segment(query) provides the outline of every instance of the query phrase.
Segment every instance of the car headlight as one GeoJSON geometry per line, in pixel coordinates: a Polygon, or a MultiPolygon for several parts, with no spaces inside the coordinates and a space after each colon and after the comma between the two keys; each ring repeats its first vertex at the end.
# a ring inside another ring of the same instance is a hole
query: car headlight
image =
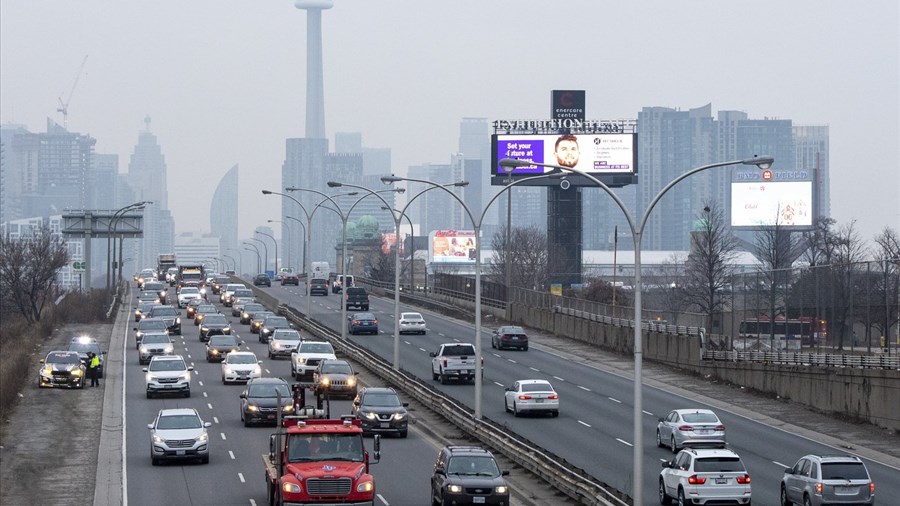
{"type": "Polygon", "coordinates": [[[219,354],[219,350],[214,348],[210,350],[210,353],[214,355],[218,355],[219,354]]]}
{"type": "Polygon", "coordinates": [[[405,413],[396,413],[393,415],[393,419],[396,421],[401,421],[407,418],[407,414],[405,413]]]}
{"type": "Polygon", "coordinates": [[[222,329],[225,332],[230,332],[230,330],[231,330],[229,326],[227,326],[222,329]]]}
{"type": "Polygon", "coordinates": [[[141,314],[141,311],[139,310],[135,310],[135,316],[137,316],[141,314]]]}
{"type": "Polygon", "coordinates": [[[249,411],[254,412],[258,411],[258,406],[257,406],[253,404],[248,404],[247,409],[249,411]]]}
{"type": "Polygon", "coordinates": [[[301,364],[305,365],[307,361],[308,360],[304,357],[300,357],[298,360],[298,363],[301,364]]]}
{"type": "Polygon", "coordinates": [[[272,347],[276,349],[280,349],[281,348],[281,344],[273,341],[272,343],[272,347]]]}
{"type": "Polygon", "coordinates": [[[203,332],[208,332],[208,328],[205,326],[201,325],[200,331],[203,332]]]}
{"type": "Polygon", "coordinates": [[[229,375],[234,374],[234,370],[229,367],[224,367],[223,370],[224,374],[225,374],[229,375]]]}
{"type": "Polygon", "coordinates": [[[181,380],[185,380],[190,381],[191,377],[191,376],[190,372],[186,372],[186,373],[180,376],[179,379],[181,380]]]}
{"type": "Polygon", "coordinates": [[[231,349],[230,352],[236,352],[239,350],[237,349],[239,348],[235,347],[231,349]]]}
{"type": "Polygon", "coordinates": [[[52,376],[52,367],[46,366],[41,369],[41,370],[40,374],[43,376],[48,377],[52,376]]]}
{"type": "Polygon", "coordinates": [[[176,317],[175,322],[175,324],[179,324],[181,323],[180,318],[181,317],[176,317]]]}
{"type": "Polygon", "coordinates": [[[171,345],[167,345],[164,349],[164,353],[173,353],[174,351],[174,347],[171,345]]]}
{"type": "Polygon", "coordinates": [[[155,381],[155,379],[153,375],[149,373],[148,372],[145,376],[145,379],[146,383],[150,383],[154,381],[155,381]]]}
{"type": "Polygon", "coordinates": [[[82,375],[84,371],[81,369],[75,369],[71,371],[71,375],[74,376],[80,376],[82,375]]]}
{"type": "Polygon", "coordinates": [[[320,383],[325,387],[329,386],[330,382],[330,380],[328,377],[324,377],[320,379],[320,383]]]}
{"type": "Polygon", "coordinates": [[[454,484],[452,484],[448,486],[448,491],[452,493],[461,493],[462,491],[462,486],[454,484]]]}
{"type": "Polygon", "coordinates": [[[500,485],[502,486],[497,486],[495,489],[495,493],[500,494],[507,494],[508,492],[508,486],[500,485]]]}
{"type": "Polygon", "coordinates": [[[140,352],[142,353],[146,353],[148,351],[147,347],[143,346],[140,347],[140,352]]]}
{"type": "Polygon", "coordinates": [[[347,381],[347,385],[353,387],[351,386],[355,386],[356,382],[356,378],[354,377],[349,377],[347,381]]]}
{"type": "Polygon", "coordinates": [[[161,444],[165,442],[165,440],[163,437],[156,435],[154,435],[153,438],[153,442],[161,444]]]}
{"type": "Polygon", "coordinates": [[[283,408],[283,412],[292,412],[294,408],[293,404],[288,404],[290,405],[285,405],[283,408]]]}
{"type": "Polygon", "coordinates": [[[373,482],[369,481],[367,481],[359,484],[358,484],[357,488],[357,492],[371,492],[374,490],[374,486],[373,482]]]}
{"type": "Polygon", "coordinates": [[[244,311],[241,315],[241,316],[242,319],[246,319],[250,316],[245,312],[244,311]]]}
{"type": "Polygon", "coordinates": [[[285,493],[296,494],[301,492],[303,490],[299,484],[288,482],[283,482],[282,487],[282,491],[285,493]]]}
{"type": "Polygon", "coordinates": [[[200,290],[200,294],[203,295],[207,294],[206,293],[206,289],[205,288],[201,288],[200,290]]]}
{"type": "Polygon", "coordinates": [[[253,374],[256,375],[261,375],[261,368],[260,366],[256,366],[253,370],[253,374]]]}
{"type": "Polygon", "coordinates": [[[200,442],[204,442],[208,441],[208,433],[206,432],[204,432],[196,438],[196,441],[200,442]]]}
{"type": "Polygon", "coordinates": [[[371,412],[363,414],[364,417],[369,420],[377,420],[377,415],[374,413],[371,412]]]}

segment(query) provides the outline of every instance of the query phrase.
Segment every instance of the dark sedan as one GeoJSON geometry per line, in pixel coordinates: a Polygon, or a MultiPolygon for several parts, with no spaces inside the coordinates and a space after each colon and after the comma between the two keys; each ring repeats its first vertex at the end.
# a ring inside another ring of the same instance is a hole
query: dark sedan
{"type": "Polygon", "coordinates": [[[262,286],[271,287],[271,280],[267,274],[259,274],[254,277],[253,284],[256,286],[262,286]]]}
{"type": "Polygon", "coordinates": [[[241,404],[241,420],[245,426],[249,426],[253,423],[268,423],[275,424],[278,410],[278,394],[280,394],[282,415],[292,415],[294,409],[292,392],[287,382],[279,378],[254,378],[247,383],[247,389],[240,394],[241,404]]]}
{"type": "Polygon", "coordinates": [[[358,313],[355,313],[348,317],[348,330],[351,335],[366,333],[378,334],[379,330],[378,325],[378,321],[374,314],[370,312],[362,312],[358,313]]]}
{"type": "Polygon", "coordinates": [[[239,345],[243,344],[243,341],[237,341],[236,337],[231,335],[216,335],[209,338],[207,345],[206,358],[207,362],[222,362],[226,354],[239,350],[239,345]]]}
{"type": "Polygon", "coordinates": [[[219,335],[231,335],[231,327],[225,316],[221,314],[210,314],[205,317],[200,325],[200,331],[199,338],[201,342],[208,341],[212,336],[219,335]]]}

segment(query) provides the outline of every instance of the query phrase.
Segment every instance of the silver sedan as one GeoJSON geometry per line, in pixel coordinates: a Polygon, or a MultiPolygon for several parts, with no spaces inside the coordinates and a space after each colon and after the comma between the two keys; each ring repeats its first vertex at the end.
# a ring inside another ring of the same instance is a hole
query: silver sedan
{"type": "Polygon", "coordinates": [[[720,447],[726,443],[725,426],[713,411],[706,409],[679,409],[671,411],[665,418],[659,418],[656,434],[657,446],[662,447],[668,446],[674,454],[680,449],[686,446],[699,447],[697,446],[720,447]]]}

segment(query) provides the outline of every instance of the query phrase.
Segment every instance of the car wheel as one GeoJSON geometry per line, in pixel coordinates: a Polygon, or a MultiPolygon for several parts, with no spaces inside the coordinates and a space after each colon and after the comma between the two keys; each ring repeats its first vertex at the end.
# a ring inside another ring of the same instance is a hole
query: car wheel
{"type": "Polygon", "coordinates": [[[446,385],[449,381],[449,380],[448,376],[444,374],[440,374],[440,383],[446,385]]]}
{"type": "Polygon", "coordinates": [[[147,391],[146,392],[146,398],[148,399],[152,398],[152,394],[149,390],[147,391]]]}
{"type": "Polygon", "coordinates": [[[191,396],[191,392],[189,388],[184,394],[185,399],[186,398],[190,398],[191,396]]]}
{"type": "Polygon", "coordinates": [[[494,349],[496,349],[496,344],[494,339],[491,339],[491,347],[494,349]]]}
{"type": "Polygon", "coordinates": [[[780,491],[780,504],[783,506],[791,506],[792,502],[788,499],[785,486],[782,484],[780,491]]]}
{"type": "Polygon", "coordinates": [[[678,493],[678,506],[684,506],[687,504],[685,498],[683,489],[679,488],[678,493]]]}
{"type": "Polygon", "coordinates": [[[222,379],[222,381],[223,385],[227,385],[228,383],[225,378],[223,374],[222,379]]]}
{"type": "Polygon", "coordinates": [[[804,503],[803,501],[804,506],[812,506],[812,503],[810,498],[809,495],[804,495],[804,503]]]}
{"type": "Polygon", "coordinates": [[[670,449],[673,454],[677,453],[678,449],[674,435],[672,435],[670,441],[670,449]]]}
{"type": "Polygon", "coordinates": [[[440,506],[441,502],[435,495],[434,491],[432,488],[431,494],[432,498],[431,503],[432,506],[440,506]]]}
{"type": "Polygon", "coordinates": [[[399,432],[399,437],[402,438],[407,438],[408,434],[408,430],[404,430],[399,432]]]}
{"type": "Polygon", "coordinates": [[[433,372],[432,373],[432,380],[438,380],[439,375],[433,372]]]}
{"type": "Polygon", "coordinates": [[[514,400],[513,405],[513,413],[515,417],[519,417],[520,415],[520,414],[517,409],[517,405],[514,400]]]}
{"type": "Polygon", "coordinates": [[[657,428],[656,435],[656,443],[657,447],[662,447],[664,446],[662,441],[660,432],[657,428]]]}
{"type": "Polygon", "coordinates": [[[209,456],[208,454],[201,457],[201,463],[204,464],[209,464],[209,456]]]}
{"type": "Polygon", "coordinates": [[[159,459],[155,458],[156,457],[151,457],[151,464],[154,466],[158,466],[160,463],[159,459]]]}
{"type": "Polygon", "coordinates": [[[553,412],[552,410],[552,417],[557,417],[559,416],[559,412],[558,410],[554,410],[553,412]]]}
{"type": "Polygon", "coordinates": [[[523,347],[522,350],[523,351],[528,351],[528,345],[527,345],[523,347]]]}
{"type": "Polygon", "coordinates": [[[667,505],[671,504],[671,498],[666,494],[664,480],[660,478],[659,482],[659,486],[658,495],[660,504],[667,505]]]}
{"type": "Polygon", "coordinates": [[[507,413],[511,412],[510,411],[507,401],[506,397],[504,395],[504,411],[507,413]]]}

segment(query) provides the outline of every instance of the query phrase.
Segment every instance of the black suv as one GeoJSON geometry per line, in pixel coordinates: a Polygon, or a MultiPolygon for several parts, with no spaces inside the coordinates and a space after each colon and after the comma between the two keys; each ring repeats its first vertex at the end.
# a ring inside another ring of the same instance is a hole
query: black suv
{"type": "Polygon", "coordinates": [[[510,472],[500,469],[493,455],[486,449],[474,446],[445,446],[439,453],[431,481],[432,504],[472,504],[509,505],[510,496],[508,484],[504,478],[510,472]]]}
{"type": "Polygon", "coordinates": [[[368,387],[360,390],[352,405],[352,412],[362,423],[362,428],[365,435],[382,432],[396,432],[402,439],[408,436],[408,403],[402,402],[393,388],[377,387],[368,387]]]}
{"type": "Polygon", "coordinates": [[[254,286],[262,286],[271,287],[271,280],[267,274],[263,274],[261,273],[256,276],[253,281],[254,286]]]}
{"type": "Polygon", "coordinates": [[[365,288],[357,287],[348,287],[344,290],[345,296],[345,301],[346,309],[356,308],[365,311],[369,311],[369,296],[365,288]]]}
{"type": "Polygon", "coordinates": [[[310,295],[314,295],[318,294],[327,296],[329,295],[328,282],[325,278],[312,278],[309,283],[309,291],[310,295]]]}

